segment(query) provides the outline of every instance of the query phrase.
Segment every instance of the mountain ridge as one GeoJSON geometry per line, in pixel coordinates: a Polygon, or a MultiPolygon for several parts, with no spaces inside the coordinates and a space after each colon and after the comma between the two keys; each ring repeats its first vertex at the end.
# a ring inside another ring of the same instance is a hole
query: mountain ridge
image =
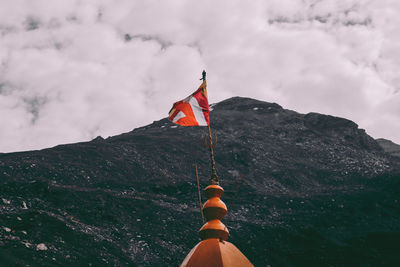
{"type": "MultiPolygon", "coordinates": [[[[226,192],[222,199],[227,203],[231,213],[224,221],[231,233],[228,240],[236,245],[256,266],[277,265],[361,265],[392,264],[400,262],[399,256],[385,245],[400,242],[398,189],[400,184],[400,163],[398,159],[385,152],[377,142],[350,120],[316,113],[301,114],[284,108],[277,104],[246,98],[235,97],[213,105],[211,114],[212,128],[218,137],[215,155],[218,172],[226,192]],[[243,178],[239,192],[235,191],[241,174],[243,178]]],[[[182,127],[174,125],[165,118],[130,132],[104,139],[98,137],[89,142],[61,145],[49,149],[0,155],[0,192],[3,202],[0,207],[0,259],[9,264],[66,265],[73,264],[155,266],[178,265],[198,240],[197,232],[201,225],[193,167],[198,164],[202,187],[208,183],[209,158],[204,143],[204,130],[199,127],[182,127]],[[44,251],[38,249],[43,242],[48,249],[44,251]]]]}
{"type": "Polygon", "coordinates": [[[376,139],[378,143],[382,148],[384,151],[394,156],[399,157],[400,157],[400,145],[393,142],[393,141],[382,138],[377,138],[379,139],[376,139]]]}

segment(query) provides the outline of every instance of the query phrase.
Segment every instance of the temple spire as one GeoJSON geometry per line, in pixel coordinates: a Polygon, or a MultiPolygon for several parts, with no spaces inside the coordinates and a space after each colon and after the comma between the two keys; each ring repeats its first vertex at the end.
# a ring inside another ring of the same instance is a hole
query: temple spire
{"type": "Polygon", "coordinates": [[[219,185],[211,184],[205,188],[204,192],[208,200],[204,203],[202,211],[207,222],[202,227],[199,232],[200,238],[203,240],[210,238],[217,238],[226,241],[229,235],[229,232],[227,228],[221,221],[227,212],[227,208],[224,202],[220,198],[224,192],[223,188],[219,185]]]}
{"type": "MultiPolygon", "coordinates": [[[[249,267],[253,266],[249,260],[231,243],[226,241],[229,235],[228,228],[220,221],[227,214],[227,208],[224,202],[220,199],[225,190],[219,184],[219,178],[216,171],[214,155],[213,149],[216,143],[216,136],[212,137],[210,125],[208,125],[208,143],[206,143],[209,150],[211,165],[211,170],[210,185],[205,188],[204,192],[208,200],[204,204],[202,209],[206,222],[199,231],[199,235],[202,241],[197,244],[189,253],[181,264],[181,267],[249,267]]],[[[202,76],[203,83],[206,87],[206,73],[203,69],[202,76]]]]}
{"type": "Polygon", "coordinates": [[[199,235],[202,241],[197,244],[189,253],[181,264],[181,267],[252,267],[253,265],[239,249],[230,242],[226,241],[229,235],[229,232],[227,228],[221,221],[227,212],[226,206],[220,198],[224,191],[220,185],[212,184],[205,188],[204,192],[208,199],[204,205],[202,210],[207,221],[199,231],[199,235]]]}

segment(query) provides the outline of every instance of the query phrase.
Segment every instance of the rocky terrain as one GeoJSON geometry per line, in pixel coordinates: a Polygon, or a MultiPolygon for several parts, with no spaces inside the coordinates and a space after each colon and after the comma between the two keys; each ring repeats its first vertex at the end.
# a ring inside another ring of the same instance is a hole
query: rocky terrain
{"type": "MultiPolygon", "coordinates": [[[[400,242],[400,159],[383,150],[378,143],[350,120],[316,113],[300,114],[283,108],[277,104],[258,101],[253,99],[235,97],[213,105],[211,114],[212,128],[217,134],[218,142],[215,148],[217,168],[225,193],[222,198],[229,208],[229,214],[224,220],[230,231],[229,241],[233,243],[257,266],[398,266],[400,262],[399,246],[400,242]],[[238,192],[236,188],[240,175],[243,175],[238,192]]],[[[178,266],[190,250],[199,240],[197,232],[201,225],[193,164],[198,164],[202,187],[207,186],[209,174],[209,160],[203,137],[206,132],[205,127],[179,127],[164,119],[127,133],[105,139],[99,137],[89,142],[64,145],[38,151],[0,154],[0,263],[4,266],[178,266]]]]}
{"type": "Polygon", "coordinates": [[[380,138],[376,140],[380,146],[381,146],[384,151],[394,156],[400,157],[400,145],[396,144],[393,142],[389,140],[381,138],[380,138]]]}

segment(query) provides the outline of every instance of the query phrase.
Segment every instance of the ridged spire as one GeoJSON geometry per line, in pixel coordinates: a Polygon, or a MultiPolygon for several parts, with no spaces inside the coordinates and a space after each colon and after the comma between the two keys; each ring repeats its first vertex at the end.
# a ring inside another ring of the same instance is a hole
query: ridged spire
{"type": "Polygon", "coordinates": [[[217,238],[221,240],[227,240],[229,233],[227,228],[221,221],[227,212],[227,208],[224,202],[220,198],[224,192],[223,188],[216,184],[211,184],[205,188],[205,194],[208,200],[204,204],[202,209],[205,217],[207,221],[199,231],[200,238],[203,240],[213,238],[217,238]]]}

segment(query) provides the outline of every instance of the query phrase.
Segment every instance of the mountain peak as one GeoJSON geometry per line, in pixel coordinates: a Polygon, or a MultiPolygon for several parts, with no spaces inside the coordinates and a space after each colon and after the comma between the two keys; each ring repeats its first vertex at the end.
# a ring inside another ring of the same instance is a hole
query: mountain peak
{"type": "Polygon", "coordinates": [[[381,147],[382,147],[384,151],[394,156],[400,157],[400,145],[395,143],[390,140],[389,140],[382,138],[375,139],[381,147]]]}
{"type": "Polygon", "coordinates": [[[275,103],[271,103],[258,100],[250,98],[237,96],[222,101],[212,105],[213,108],[217,110],[221,109],[232,110],[263,110],[261,109],[270,110],[279,110],[283,109],[281,106],[275,103]]]}

